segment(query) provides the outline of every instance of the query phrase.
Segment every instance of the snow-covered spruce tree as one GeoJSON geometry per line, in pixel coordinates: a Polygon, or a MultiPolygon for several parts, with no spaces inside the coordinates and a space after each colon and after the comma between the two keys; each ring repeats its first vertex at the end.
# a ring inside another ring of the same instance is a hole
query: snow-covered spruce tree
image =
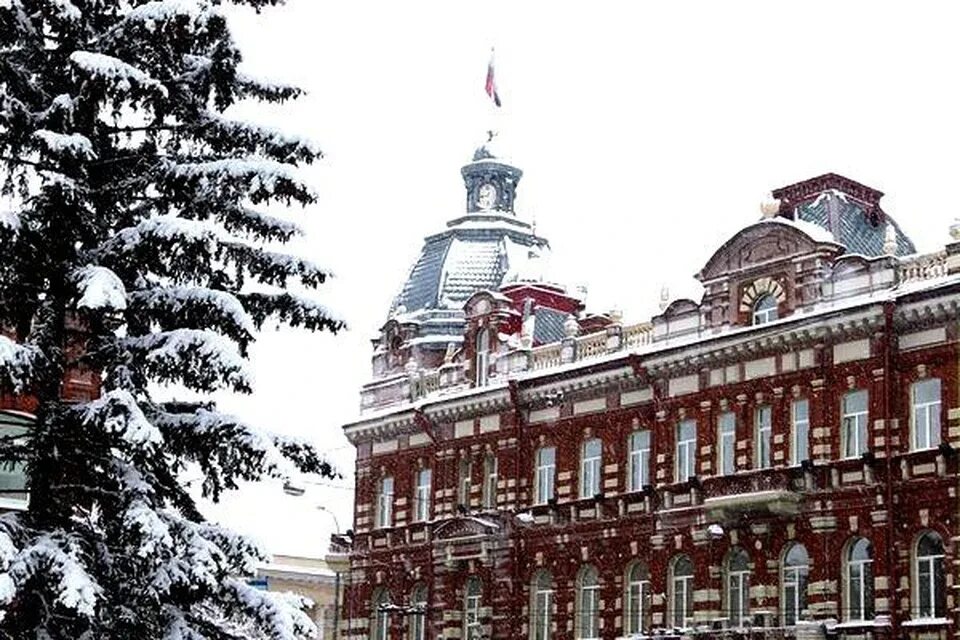
{"type": "MultiPolygon", "coordinates": [[[[150,391],[160,385],[178,385],[202,395],[219,390],[250,391],[245,356],[258,328],[267,321],[335,332],[340,326],[321,306],[288,290],[288,285],[318,286],[326,274],[311,263],[265,248],[279,246],[299,232],[296,226],[263,210],[271,205],[309,204],[315,197],[297,175],[296,166],[318,159],[319,151],[307,141],[225,117],[224,110],[244,98],[277,102],[298,96],[298,89],[250,78],[237,70],[241,57],[220,10],[225,0],[0,0],[0,330],[0,386],[37,397],[36,425],[24,439],[0,439],[0,463],[19,460],[26,464],[31,499],[28,512],[0,515],[0,638],[140,639],[302,638],[314,633],[298,602],[251,589],[243,582],[262,552],[243,538],[205,521],[178,478],[186,467],[202,470],[204,494],[214,499],[241,481],[301,472],[332,473],[317,451],[302,443],[265,435],[204,403],[162,403],[150,391]],[[102,395],[90,403],[67,403],[60,398],[65,371],[79,365],[102,373],[102,395]],[[81,328],[80,349],[70,343],[81,328]]],[[[281,0],[232,0],[258,10],[281,0]]]]}

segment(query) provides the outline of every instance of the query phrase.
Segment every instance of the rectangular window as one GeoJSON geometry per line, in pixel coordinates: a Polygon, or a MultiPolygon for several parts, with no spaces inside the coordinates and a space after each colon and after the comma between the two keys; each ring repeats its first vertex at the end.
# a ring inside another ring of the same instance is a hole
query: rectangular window
{"type": "Polygon", "coordinates": [[[457,502],[465,508],[469,508],[470,496],[472,485],[472,465],[468,459],[462,458],[459,465],[457,502]]]}
{"type": "Polygon", "coordinates": [[[484,459],[483,505],[485,509],[492,509],[496,508],[498,473],[498,462],[496,456],[489,454],[484,459]]]}
{"type": "Polygon", "coordinates": [[[791,449],[791,459],[794,465],[798,465],[805,460],[809,460],[809,403],[807,399],[799,399],[792,402],[791,449]]]}
{"type": "Polygon", "coordinates": [[[718,442],[717,446],[718,456],[718,471],[720,475],[732,475],[735,471],[736,422],[735,414],[732,412],[723,412],[718,418],[718,442]]]}
{"type": "Polygon", "coordinates": [[[580,631],[577,636],[578,640],[594,640],[599,638],[599,585],[592,585],[587,587],[582,588],[580,594],[580,631]]]}
{"type": "Polygon", "coordinates": [[[784,567],[784,596],[783,613],[785,626],[795,626],[797,621],[801,619],[802,612],[805,607],[805,598],[808,570],[806,566],[784,567]]]}
{"type": "MultiPolygon", "coordinates": [[[[0,464],[0,508],[19,509],[27,508],[28,500],[26,466],[23,462],[3,461],[0,464]]],[[[4,424],[0,422],[0,438],[7,438],[10,444],[22,444],[24,439],[17,436],[25,436],[28,432],[29,427],[25,426],[4,424]]]]}
{"type": "Polygon", "coordinates": [[[431,469],[421,469],[417,475],[417,484],[414,499],[414,521],[424,521],[430,519],[431,473],[431,469]]]}
{"type": "Polygon", "coordinates": [[[945,613],[945,599],[942,592],[944,581],[944,555],[919,557],[917,563],[917,618],[930,618],[943,617],[945,613]]]}
{"type": "Polygon", "coordinates": [[[651,445],[651,436],[650,431],[634,431],[629,438],[628,481],[628,491],[641,491],[645,485],[650,484],[649,475],[649,465],[651,445]]]}
{"type": "Polygon", "coordinates": [[[535,485],[536,493],[535,498],[537,504],[545,504],[554,497],[555,471],[555,467],[556,451],[554,447],[543,447],[537,451],[537,464],[535,476],[535,485]]]}
{"type": "Polygon", "coordinates": [[[676,482],[685,482],[695,475],[696,443],[696,422],[693,420],[683,420],[677,426],[676,455],[675,465],[676,467],[676,482]]]}
{"type": "Polygon", "coordinates": [[[842,450],[844,458],[855,458],[861,456],[867,449],[868,394],[867,390],[858,390],[844,394],[842,402],[842,450]]]}
{"type": "Polygon", "coordinates": [[[673,626],[677,628],[686,628],[692,625],[693,617],[693,576],[676,576],[673,580],[673,626]]]}
{"type": "Polygon", "coordinates": [[[553,590],[539,587],[537,587],[535,592],[534,601],[533,624],[534,627],[533,640],[549,640],[552,636],[552,610],[553,590]]]}
{"type": "Polygon", "coordinates": [[[760,406],[755,411],[755,427],[756,435],[755,454],[756,468],[760,469],[769,467],[771,463],[772,423],[772,410],[770,406],[760,406]]]}
{"type": "Polygon", "coordinates": [[[749,625],[749,571],[734,571],[729,573],[728,580],[728,605],[730,624],[736,627],[745,627],[749,625]]]}
{"type": "Polygon", "coordinates": [[[594,438],[584,442],[581,469],[580,498],[590,498],[600,493],[600,481],[602,462],[602,441],[598,438],[594,438]]]}
{"type": "Polygon", "coordinates": [[[627,592],[627,606],[625,626],[627,634],[640,634],[650,629],[647,621],[650,609],[651,584],[648,579],[630,580],[627,592]]]}
{"type": "Polygon", "coordinates": [[[376,524],[379,528],[391,527],[393,525],[392,516],[392,512],[394,492],[394,482],[393,478],[388,476],[381,479],[380,488],[377,501],[376,524]]]}
{"type": "Polygon", "coordinates": [[[929,449],[939,446],[941,439],[941,383],[939,379],[934,378],[920,381],[912,385],[911,393],[913,444],[913,450],[929,449]]]}
{"type": "Polygon", "coordinates": [[[482,628],[480,618],[481,595],[479,585],[472,580],[468,585],[468,589],[465,601],[464,622],[465,640],[480,640],[482,628]]]}

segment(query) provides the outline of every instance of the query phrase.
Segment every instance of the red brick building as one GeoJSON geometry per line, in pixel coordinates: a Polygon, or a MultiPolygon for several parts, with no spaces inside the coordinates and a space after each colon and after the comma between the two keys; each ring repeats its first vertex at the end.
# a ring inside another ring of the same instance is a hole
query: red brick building
{"type": "Polygon", "coordinates": [[[675,300],[649,321],[627,325],[616,315],[586,316],[576,295],[553,283],[541,268],[548,245],[514,215],[512,203],[520,172],[482,148],[464,170],[468,213],[429,238],[374,348],[374,379],[363,388],[361,417],[344,428],[357,450],[355,529],[341,628],[342,639],[501,638],[561,639],[645,636],[817,636],[947,637],[956,634],[957,451],[960,446],[958,320],[960,293],[960,233],[940,252],[921,256],[880,204],[881,193],[833,173],[778,190],[760,219],[724,242],[696,275],[704,290],[700,300],[675,300]]]}
{"type": "MultiPolygon", "coordinates": [[[[65,373],[61,394],[66,401],[84,402],[96,398],[100,392],[100,374],[79,361],[84,349],[86,336],[81,324],[75,320],[67,327],[67,357],[70,364],[65,373]]],[[[36,398],[28,394],[14,393],[8,389],[0,388],[0,437],[15,437],[25,432],[33,424],[37,403],[36,398]]],[[[26,480],[22,464],[0,463],[0,510],[23,509],[27,506],[26,480]]],[[[0,329],[0,341],[11,341],[17,338],[13,333],[0,329]]],[[[4,344],[0,344],[0,349],[4,348],[4,344]]]]}

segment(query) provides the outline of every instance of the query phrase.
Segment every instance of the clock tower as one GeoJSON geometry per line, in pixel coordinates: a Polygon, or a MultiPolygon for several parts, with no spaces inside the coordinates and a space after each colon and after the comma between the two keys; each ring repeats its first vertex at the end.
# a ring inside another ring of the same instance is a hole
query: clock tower
{"type": "Polygon", "coordinates": [[[522,170],[499,159],[493,150],[493,143],[496,133],[489,130],[487,141],[474,151],[473,160],[461,168],[466,190],[466,209],[469,214],[494,215],[514,214],[514,203],[517,184],[522,176],[522,170]]]}

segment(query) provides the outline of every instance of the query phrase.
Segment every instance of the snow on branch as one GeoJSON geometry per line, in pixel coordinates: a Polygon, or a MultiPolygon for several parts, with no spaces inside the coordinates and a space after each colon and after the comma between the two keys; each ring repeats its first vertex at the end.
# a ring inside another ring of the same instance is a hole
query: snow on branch
{"type": "Polygon", "coordinates": [[[136,88],[154,91],[165,97],[168,93],[166,88],[158,81],[145,72],[132,65],[117,58],[100,53],[81,51],[75,51],[69,57],[70,61],[79,69],[92,78],[100,79],[113,83],[115,88],[124,93],[136,88]]]}
{"type": "Polygon", "coordinates": [[[54,534],[42,534],[25,545],[15,554],[10,562],[8,573],[15,589],[20,589],[36,579],[49,584],[52,580],[57,602],[81,615],[91,619],[95,616],[97,603],[101,593],[101,588],[87,571],[81,558],[80,551],[72,538],[54,534]]]}
{"type": "Polygon", "coordinates": [[[75,271],[74,276],[80,296],[76,306],[81,309],[121,311],[127,308],[127,295],[125,287],[119,277],[107,267],[89,265],[75,271]]]}
{"type": "Polygon", "coordinates": [[[40,356],[40,351],[35,346],[19,344],[0,334],[0,386],[10,387],[15,392],[20,392],[28,385],[33,376],[36,363],[40,356]]]}
{"type": "Polygon", "coordinates": [[[118,434],[125,441],[132,445],[143,447],[158,445],[163,442],[163,437],[159,430],[147,419],[136,400],[129,391],[122,389],[114,389],[104,394],[99,398],[86,404],[84,408],[84,423],[100,423],[110,433],[118,434]]]}
{"type": "Polygon", "coordinates": [[[309,163],[323,156],[320,147],[306,137],[284,132],[278,129],[241,121],[224,118],[218,114],[211,112],[206,115],[206,142],[215,150],[235,149],[239,147],[252,154],[260,154],[281,162],[302,162],[309,163]]]}
{"type": "Polygon", "coordinates": [[[78,22],[82,16],[81,11],[69,0],[52,0],[49,4],[53,6],[59,17],[66,22],[78,22]]]}
{"type": "Polygon", "coordinates": [[[132,292],[129,297],[131,308],[143,317],[157,321],[162,326],[214,326],[222,332],[241,343],[246,343],[252,340],[256,327],[240,300],[229,292],[201,287],[175,286],[167,286],[132,292]]]}
{"type": "Polygon", "coordinates": [[[314,300],[285,291],[277,293],[268,293],[254,292],[241,295],[242,302],[258,328],[262,327],[269,317],[293,327],[302,326],[310,331],[327,330],[335,333],[346,326],[346,321],[336,315],[325,306],[314,300]]]}
{"type": "Polygon", "coordinates": [[[120,343],[142,362],[149,375],[160,383],[182,383],[191,388],[207,392],[227,387],[239,391],[250,391],[251,385],[247,364],[233,341],[213,331],[192,329],[177,329],[141,336],[121,338],[120,343]]]}
{"type": "Polygon", "coordinates": [[[237,71],[236,80],[240,95],[244,97],[258,98],[270,102],[281,102],[299,97],[304,94],[303,90],[294,85],[276,82],[237,71]]]}
{"type": "Polygon", "coordinates": [[[234,262],[244,267],[261,282],[268,285],[285,286],[289,278],[298,277],[305,286],[316,287],[326,281],[329,272],[311,261],[287,254],[268,251],[257,248],[253,248],[243,243],[225,244],[225,251],[234,262]]]}
{"type": "Polygon", "coordinates": [[[168,173],[175,181],[182,182],[191,187],[198,199],[222,199],[224,194],[233,192],[248,198],[255,204],[271,200],[295,201],[303,203],[313,202],[316,196],[301,178],[296,166],[264,158],[250,157],[223,159],[202,162],[173,164],[168,173]]]}
{"type": "Polygon", "coordinates": [[[232,207],[234,208],[221,209],[218,214],[223,225],[226,230],[235,233],[245,233],[257,238],[270,241],[276,240],[285,242],[295,236],[302,235],[303,231],[300,226],[293,222],[245,207],[232,207]]]}
{"type": "Polygon", "coordinates": [[[42,129],[34,132],[33,136],[40,140],[47,151],[56,156],[83,159],[91,159],[96,157],[90,139],[80,134],[65,134],[42,129]]]}
{"type": "Polygon", "coordinates": [[[188,22],[198,25],[202,25],[208,21],[212,15],[218,14],[207,0],[154,0],[131,9],[124,18],[124,22],[136,22],[141,24],[150,31],[156,30],[157,23],[161,23],[184,19],[188,22]]]}
{"type": "Polygon", "coordinates": [[[204,493],[217,500],[224,489],[236,489],[240,480],[257,481],[267,476],[285,479],[297,476],[300,472],[319,474],[325,477],[336,477],[334,470],[314,447],[300,440],[278,436],[263,432],[229,415],[220,413],[207,407],[194,407],[189,410],[177,410],[170,406],[167,411],[154,416],[154,422],[163,433],[168,451],[174,455],[188,459],[199,464],[205,475],[203,486],[204,493]]]}
{"type": "Polygon", "coordinates": [[[301,596],[259,590],[235,578],[230,578],[222,585],[226,596],[234,600],[239,607],[258,622],[257,627],[273,640],[297,640],[314,636],[316,632],[314,624],[302,609],[306,604],[306,600],[301,596]]]}

